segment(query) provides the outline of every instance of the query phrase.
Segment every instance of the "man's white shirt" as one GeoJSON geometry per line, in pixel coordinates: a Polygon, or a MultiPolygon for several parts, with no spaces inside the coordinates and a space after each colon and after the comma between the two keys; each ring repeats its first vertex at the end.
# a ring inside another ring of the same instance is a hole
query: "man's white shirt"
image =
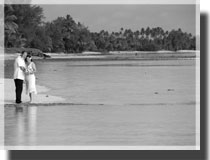
{"type": "Polygon", "coordinates": [[[24,80],[25,78],[25,74],[24,73],[20,68],[20,67],[24,67],[25,69],[26,65],[24,59],[20,56],[19,56],[15,59],[14,66],[14,79],[19,79],[24,80]]]}

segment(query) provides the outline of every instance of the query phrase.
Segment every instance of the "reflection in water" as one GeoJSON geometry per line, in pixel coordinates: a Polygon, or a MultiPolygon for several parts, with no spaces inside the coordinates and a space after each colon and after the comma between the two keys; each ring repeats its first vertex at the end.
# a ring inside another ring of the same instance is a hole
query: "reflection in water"
{"type": "Polygon", "coordinates": [[[74,145],[72,146],[89,145],[103,146],[112,145],[124,145],[128,146],[139,145],[143,146],[148,145],[156,146],[175,145],[188,146],[195,145],[195,108],[193,104],[169,104],[161,105],[155,104],[153,105],[100,105],[102,106],[94,105],[70,105],[45,107],[39,106],[39,111],[37,107],[26,107],[21,109],[17,109],[15,113],[13,107],[6,107],[6,126],[5,130],[6,140],[6,145],[34,146],[59,145],[74,145]]]}
{"type": "Polygon", "coordinates": [[[16,127],[17,127],[16,131],[17,130],[16,134],[17,132],[17,139],[16,139],[18,144],[23,144],[24,136],[24,120],[23,111],[23,107],[20,106],[16,107],[15,112],[17,123],[16,127]]]}
{"type": "Polygon", "coordinates": [[[28,107],[28,115],[27,113],[28,117],[28,136],[29,140],[28,141],[30,145],[35,145],[36,143],[36,123],[37,111],[37,107],[28,107]]]}
{"type": "Polygon", "coordinates": [[[16,124],[17,122],[16,128],[17,144],[22,145],[27,144],[31,145],[35,145],[36,143],[36,123],[37,111],[37,107],[25,107],[18,106],[15,110],[16,124]]]}

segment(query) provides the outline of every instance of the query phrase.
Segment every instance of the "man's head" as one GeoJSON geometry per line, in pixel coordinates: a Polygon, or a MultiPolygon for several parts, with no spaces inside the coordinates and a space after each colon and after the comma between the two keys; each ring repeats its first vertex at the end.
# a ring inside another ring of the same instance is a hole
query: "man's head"
{"type": "Polygon", "coordinates": [[[21,53],[21,57],[25,59],[27,55],[27,52],[26,51],[22,51],[21,53]]]}

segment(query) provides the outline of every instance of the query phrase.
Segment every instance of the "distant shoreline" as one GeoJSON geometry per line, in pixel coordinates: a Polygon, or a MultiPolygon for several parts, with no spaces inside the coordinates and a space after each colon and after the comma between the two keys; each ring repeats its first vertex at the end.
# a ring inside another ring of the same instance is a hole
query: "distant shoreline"
{"type": "MultiPolygon", "coordinates": [[[[43,53],[50,56],[50,58],[45,58],[48,59],[63,59],[82,60],[169,60],[174,59],[172,60],[179,59],[187,59],[200,58],[200,51],[198,50],[182,50],[174,52],[175,51],[168,51],[163,50],[159,51],[113,51],[105,53],[99,52],[91,52],[75,53],[71,53],[67,54],[63,53],[43,53]]],[[[9,53],[5,53],[4,55],[0,55],[0,59],[1,61],[4,57],[4,60],[8,60],[13,59],[18,56],[18,53],[13,53],[15,54],[9,53]]],[[[43,59],[43,57],[39,57],[35,56],[32,58],[37,59],[43,59]]]]}

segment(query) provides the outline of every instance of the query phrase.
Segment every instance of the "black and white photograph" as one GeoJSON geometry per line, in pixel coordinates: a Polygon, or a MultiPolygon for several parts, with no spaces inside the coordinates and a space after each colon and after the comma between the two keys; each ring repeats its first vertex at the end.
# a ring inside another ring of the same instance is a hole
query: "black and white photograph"
{"type": "Polygon", "coordinates": [[[50,3],[39,3],[34,0],[26,3],[4,3],[4,55],[0,57],[4,65],[4,144],[6,149],[106,149],[118,150],[122,149],[147,150],[200,150],[200,11],[198,2],[190,3],[159,3],[152,1],[154,3],[130,3],[124,0],[125,3],[112,3],[108,2],[98,3],[94,1],[87,3],[64,2],[50,3]]]}

